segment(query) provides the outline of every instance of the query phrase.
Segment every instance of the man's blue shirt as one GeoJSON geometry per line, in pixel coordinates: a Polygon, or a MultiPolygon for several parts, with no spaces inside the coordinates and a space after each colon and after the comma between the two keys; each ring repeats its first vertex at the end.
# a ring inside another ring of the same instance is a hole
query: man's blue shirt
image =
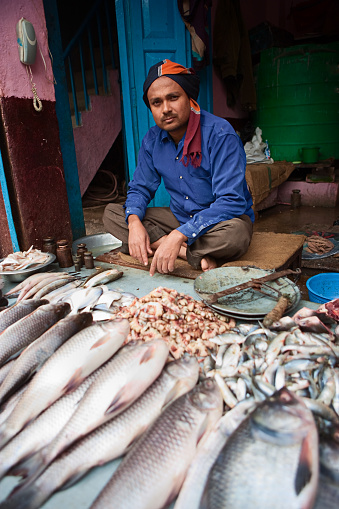
{"type": "Polygon", "coordinates": [[[142,221],[148,205],[153,198],[162,178],[170,197],[170,209],[180,223],[178,230],[188,237],[188,246],[216,224],[246,214],[254,221],[253,202],[245,180],[246,158],[241,140],[227,121],[201,109],[201,139],[202,159],[200,167],[196,168],[189,164],[186,168],[180,161],[182,157],[184,136],[177,146],[167,132],[154,125],[143,138],[138,157],[138,163],[132,180],[129,184],[129,188],[125,205],[126,221],[129,215],[136,214],[142,221]]]}

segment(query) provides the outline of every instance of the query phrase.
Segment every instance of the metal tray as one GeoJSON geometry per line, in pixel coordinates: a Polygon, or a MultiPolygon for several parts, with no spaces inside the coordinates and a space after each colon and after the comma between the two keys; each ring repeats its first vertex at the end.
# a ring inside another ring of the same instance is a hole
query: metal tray
{"type": "MultiPolygon", "coordinates": [[[[277,301],[250,288],[221,298],[215,303],[209,306],[217,312],[242,319],[259,319],[264,317],[267,313],[273,309],[277,301]]],[[[194,280],[194,290],[202,300],[209,295],[226,289],[248,281],[252,279],[260,278],[273,272],[273,271],[254,268],[252,267],[222,267],[205,272],[194,280]]],[[[298,287],[286,277],[283,277],[267,283],[270,287],[279,291],[284,295],[288,296],[291,301],[291,306],[285,311],[288,312],[300,302],[300,291],[298,287]]]]}
{"type": "Polygon", "coordinates": [[[13,282],[20,282],[29,276],[44,269],[49,265],[55,261],[56,257],[53,253],[45,253],[48,257],[46,261],[42,264],[40,263],[26,269],[21,270],[7,271],[1,271],[0,276],[5,278],[13,282]]]}
{"type": "Polygon", "coordinates": [[[119,247],[123,244],[121,241],[109,233],[102,233],[100,234],[96,234],[85,236],[75,240],[72,245],[72,254],[76,256],[77,249],[77,245],[81,243],[85,243],[88,250],[92,252],[93,256],[95,257],[119,247]]]}

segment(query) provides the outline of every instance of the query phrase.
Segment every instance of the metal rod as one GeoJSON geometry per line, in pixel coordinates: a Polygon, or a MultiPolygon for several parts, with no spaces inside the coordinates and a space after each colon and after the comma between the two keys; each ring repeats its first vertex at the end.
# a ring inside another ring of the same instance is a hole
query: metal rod
{"type": "Polygon", "coordinates": [[[80,36],[79,43],[80,61],[81,65],[81,69],[83,86],[84,95],[85,101],[85,106],[87,112],[89,109],[89,98],[87,89],[86,76],[85,68],[84,63],[83,51],[82,40],[80,36]]]}

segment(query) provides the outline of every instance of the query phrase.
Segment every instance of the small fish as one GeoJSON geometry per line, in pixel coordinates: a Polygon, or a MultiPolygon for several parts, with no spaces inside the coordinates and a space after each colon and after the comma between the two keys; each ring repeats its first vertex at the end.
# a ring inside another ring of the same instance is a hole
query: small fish
{"type": "Polygon", "coordinates": [[[25,287],[28,286],[32,287],[33,286],[40,280],[53,276],[67,275],[69,273],[65,272],[44,272],[42,273],[34,274],[26,278],[21,282],[5,294],[7,296],[12,295],[17,293],[25,287]]]}
{"type": "Polygon", "coordinates": [[[110,269],[99,273],[92,277],[86,282],[84,284],[84,288],[89,288],[95,286],[100,285],[117,280],[123,276],[123,272],[116,269],[110,269]]]}
{"type": "Polygon", "coordinates": [[[71,314],[74,314],[85,308],[90,305],[94,305],[102,294],[103,292],[102,288],[98,287],[99,288],[93,288],[91,287],[86,289],[82,287],[78,289],[71,294],[72,295],[65,300],[70,303],[72,308],[71,314]]]}
{"type": "Polygon", "coordinates": [[[10,416],[0,427],[0,448],[4,445],[26,425],[59,398],[63,395],[76,389],[84,379],[107,360],[121,347],[129,332],[129,323],[127,319],[115,320],[102,325],[96,324],[88,327],[73,336],[56,351],[45,363],[41,369],[36,375],[10,416]]]}
{"type": "Polygon", "coordinates": [[[42,288],[35,293],[35,298],[41,298],[43,297],[52,291],[62,287],[64,287],[70,282],[74,280],[74,277],[70,276],[66,277],[67,276],[64,276],[57,279],[53,280],[52,280],[42,288]]]}
{"type": "Polygon", "coordinates": [[[221,416],[222,412],[222,400],[220,392],[214,380],[207,380],[197,386],[186,395],[182,396],[167,408],[134,446],[121,463],[106,486],[93,503],[90,509],[99,509],[113,507],[117,509],[160,509],[170,503],[175,497],[179,491],[189,466],[196,452],[198,443],[205,434],[209,433],[221,416]]]}
{"type": "MultiPolygon", "coordinates": [[[[8,374],[0,387],[0,404],[13,393],[16,389],[30,378],[33,374],[37,372],[48,358],[66,341],[72,336],[92,323],[92,315],[89,313],[81,313],[83,314],[73,316],[70,315],[60,320],[28,346],[21,354],[8,374]]],[[[62,303],[67,308],[68,304],[62,303]]]]}
{"type": "Polygon", "coordinates": [[[48,300],[51,303],[57,303],[60,299],[61,301],[61,297],[66,297],[66,295],[69,291],[77,288],[82,284],[82,280],[76,280],[70,282],[63,286],[52,291],[51,291],[44,296],[44,299],[48,300]]]}
{"type": "Polygon", "coordinates": [[[242,334],[230,331],[229,331],[222,334],[215,336],[214,337],[209,339],[209,341],[215,344],[220,345],[229,345],[235,343],[241,344],[245,342],[246,336],[242,334]]]}
{"type": "Polygon", "coordinates": [[[275,337],[269,345],[269,346],[266,352],[265,358],[267,365],[269,365],[277,358],[284,343],[286,339],[290,333],[289,331],[282,331],[275,337]]]}
{"type": "Polygon", "coordinates": [[[0,314],[0,333],[4,331],[7,327],[13,324],[22,318],[33,312],[35,310],[40,306],[48,303],[48,301],[44,299],[42,300],[35,300],[33,299],[29,301],[18,302],[2,311],[0,314]]]}
{"type": "Polygon", "coordinates": [[[37,292],[46,285],[53,281],[60,279],[69,278],[69,275],[59,274],[61,275],[51,275],[40,280],[36,282],[33,286],[29,285],[25,286],[21,291],[18,297],[17,301],[26,300],[30,298],[34,297],[37,292]]]}
{"type": "Polygon", "coordinates": [[[59,320],[65,316],[70,310],[70,306],[64,303],[53,305],[48,303],[48,304],[40,306],[37,309],[8,327],[0,334],[0,366],[4,364],[11,356],[19,352],[36,339],[59,320]]]}
{"type": "Polygon", "coordinates": [[[213,376],[217,373],[223,377],[230,377],[235,375],[238,369],[239,360],[241,351],[239,344],[235,343],[228,346],[228,347],[223,357],[222,366],[218,369],[211,370],[207,375],[209,377],[213,376]]]}

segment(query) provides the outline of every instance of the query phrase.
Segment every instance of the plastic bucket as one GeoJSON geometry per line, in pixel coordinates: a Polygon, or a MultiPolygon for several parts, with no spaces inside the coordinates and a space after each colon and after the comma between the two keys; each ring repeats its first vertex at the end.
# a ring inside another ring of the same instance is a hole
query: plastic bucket
{"type": "Polygon", "coordinates": [[[273,160],[301,161],[301,147],[312,149],[319,146],[319,152],[313,161],[308,160],[303,162],[314,162],[332,157],[339,158],[339,108],[338,77],[339,41],[327,44],[311,44],[282,48],[272,48],[262,51],[260,57],[260,62],[255,70],[257,97],[256,125],[260,127],[263,139],[268,140],[273,160]]]}
{"type": "Polygon", "coordinates": [[[309,298],[312,302],[321,303],[325,303],[329,301],[334,299],[339,298],[339,273],[322,273],[307,279],[306,284],[308,290],[309,298]]]}

